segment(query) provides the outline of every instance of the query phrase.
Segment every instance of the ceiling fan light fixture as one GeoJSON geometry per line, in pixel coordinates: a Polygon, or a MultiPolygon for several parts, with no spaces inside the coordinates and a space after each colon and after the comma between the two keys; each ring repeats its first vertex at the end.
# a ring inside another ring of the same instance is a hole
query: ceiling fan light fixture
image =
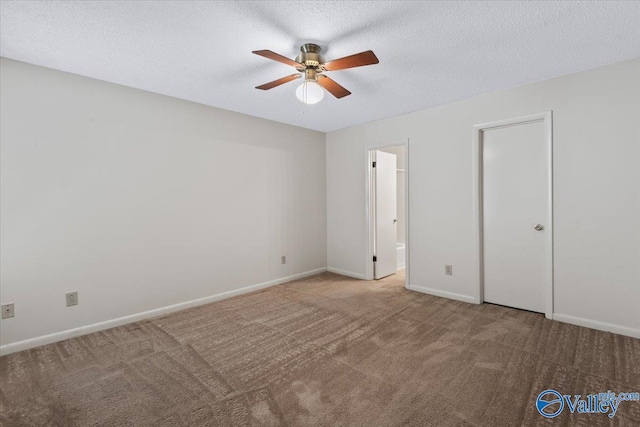
{"type": "Polygon", "coordinates": [[[324,97],[324,89],[314,80],[310,79],[304,81],[296,90],[296,97],[302,102],[306,104],[315,104],[321,101],[324,97]]]}

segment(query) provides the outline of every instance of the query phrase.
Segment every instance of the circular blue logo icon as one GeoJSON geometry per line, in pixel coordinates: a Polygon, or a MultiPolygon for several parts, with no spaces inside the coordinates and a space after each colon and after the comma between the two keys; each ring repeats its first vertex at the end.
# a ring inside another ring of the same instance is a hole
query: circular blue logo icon
{"type": "Polygon", "coordinates": [[[537,398],[536,403],[536,407],[539,413],[543,416],[547,418],[553,418],[559,415],[562,411],[564,407],[564,402],[561,394],[554,390],[549,389],[540,393],[537,398]]]}

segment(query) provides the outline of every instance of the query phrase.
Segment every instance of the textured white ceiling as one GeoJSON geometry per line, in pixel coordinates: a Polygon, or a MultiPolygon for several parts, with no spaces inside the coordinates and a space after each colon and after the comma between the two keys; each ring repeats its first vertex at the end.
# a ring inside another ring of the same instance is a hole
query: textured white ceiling
{"type": "Polygon", "coordinates": [[[211,2],[163,1],[7,2],[0,3],[1,56],[321,131],[329,131],[425,108],[481,94],[620,61],[640,56],[640,2],[393,2],[371,1],[343,2],[211,2]],[[354,94],[338,101],[328,94],[321,103],[306,107],[295,99],[296,81],[268,91],[255,90],[255,86],[295,72],[291,67],[251,54],[252,50],[269,49],[292,58],[297,55],[300,44],[311,41],[321,45],[328,60],[371,49],[377,54],[381,64],[330,73],[331,77],[354,94]]]}

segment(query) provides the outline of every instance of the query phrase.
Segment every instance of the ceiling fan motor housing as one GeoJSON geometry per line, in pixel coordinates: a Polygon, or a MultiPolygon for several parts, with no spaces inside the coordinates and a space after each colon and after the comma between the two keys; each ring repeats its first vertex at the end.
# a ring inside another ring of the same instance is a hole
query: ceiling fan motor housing
{"type": "Polygon", "coordinates": [[[300,49],[302,53],[296,57],[295,61],[304,65],[306,67],[298,69],[301,71],[311,68],[312,69],[318,69],[325,62],[324,57],[320,55],[321,47],[317,45],[312,43],[301,45],[300,49]]]}

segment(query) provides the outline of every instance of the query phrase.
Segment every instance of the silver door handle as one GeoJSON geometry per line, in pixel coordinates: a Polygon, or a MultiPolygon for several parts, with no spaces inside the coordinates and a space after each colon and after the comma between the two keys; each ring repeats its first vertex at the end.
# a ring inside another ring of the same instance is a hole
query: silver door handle
{"type": "Polygon", "coordinates": [[[540,231],[544,230],[544,226],[540,224],[536,224],[534,227],[534,228],[536,231],[540,231]]]}
{"type": "Polygon", "coordinates": [[[394,224],[398,222],[397,221],[399,220],[395,219],[393,221],[394,224]]]}

